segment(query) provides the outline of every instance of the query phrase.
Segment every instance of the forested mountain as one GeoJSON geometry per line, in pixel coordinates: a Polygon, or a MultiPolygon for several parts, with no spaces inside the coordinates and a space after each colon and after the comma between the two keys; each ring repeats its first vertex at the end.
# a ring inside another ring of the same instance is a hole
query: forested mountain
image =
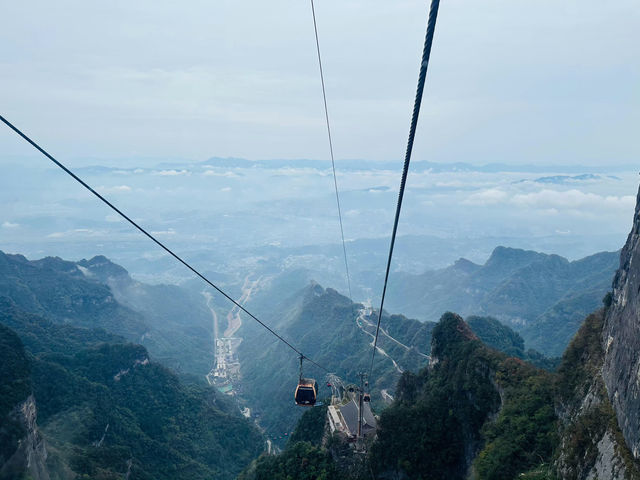
{"type": "MultiPolygon", "coordinates": [[[[347,381],[356,383],[358,372],[368,372],[377,315],[372,310],[352,302],[332,289],[325,289],[314,283],[283,302],[280,309],[271,319],[277,330],[303,350],[311,359],[347,381]]],[[[283,433],[290,434],[301,412],[291,408],[299,368],[296,354],[274,339],[260,327],[248,322],[243,327],[243,341],[239,348],[244,386],[243,397],[258,416],[260,424],[281,444],[286,438],[283,433]],[[289,379],[287,384],[272,379],[289,379]]],[[[382,391],[392,395],[402,372],[409,370],[416,371],[428,364],[431,347],[431,332],[436,324],[432,322],[421,322],[398,315],[385,315],[382,319],[378,345],[381,349],[376,356],[371,387],[373,405],[380,410],[384,405],[382,391]]],[[[518,333],[490,317],[469,317],[470,325],[478,337],[494,348],[547,369],[554,369],[558,362],[546,358],[538,352],[524,349],[524,341],[518,333]]],[[[330,390],[322,387],[326,372],[305,361],[305,373],[318,379],[321,387],[320,398],[330,395],[330,390]]]]}
{"type": "Polygon", "coordinates": [[[394,404],[382,413],[378,438],[371,451],[371,467],[379,474],[403,472],[411,478],[418,478],[429,471],[429,478],[440,479],[466,478],[473,470],[482,479],[503,479],[512,478],[550,460],[555,442],[556,429],[551,375],[528,364],[485,347],[459,316],[447,312],[433,331],[432,352],[432,368],[424,369],[417,374],[406,373],[399,383],[394,404]]]}
{"type": "MultiPolygon", "coordinates": [[[[292,341],[313,360],[349,382],[356,382],[358,372],[368,370],[371,357],[372,333],[377,319],[361,305],[355,304],[332,289],[325,289],[316,284],[312,284],[283,302],[280,309],[273,317],[273,325],[285,337],[292,341]]],[[[274,435],[292,432],[301,411],[294,409],[293,396],[299,373],[299,367],[297,355],[254,323],[246,323],[243,327],[243,341],[239,348],[244,382],[247,388],[243,395],[260,416],[260,424],[274,435]]],[[[398,343],[381,334],[378,344],[389,356],[379,353],[374,366],[374,376],[376,380],[372,386],[373,403],[381,403],[381,389],[393,389],[402,371],[406,369],[417,369],[427,364],[432,324],[426,324],[399,316],[384,315],[382,327],[402,343],[398,343]]],[[[305,361],[305,375],[314,376],[320,383],[320,398],[329,395],[330,391],[322,386],[326,372],[305,361]]]]}
{"type": "Polygon", "coordinates": [[[471,316],[466,318],[467,323],[475,335],[486,345],[510,356],[524,360],[540,368],[548,370],[555,370],[559,363],[559,357],[547,358],[539,352],[533,349],[525,349],[525,342],[521,335],[509,327],[492,317],[485,317],[471,316]]]}
{"type": "Polygon", "coordinates": [[[150,359],[145,347],[128,343],[103,331],[56,324],[44,318],[25,312],[5,298],[0,314],[2,368],[7,370],[0,379],[0,390],[3,394],[0,415],[3,419],[0,440],[3,478],[18,478],[27,473],[34,479],[54,478],[65,479],[79,478],[119,479],[124,477],[145,479],[210,478],[230,479],[263,449],[262,437],[250,423],[239,415],[235,406],[217,394],[213,388],[193,384],[185,385],[171,371],[150,359]],[[26,346],[27,355],[17,335],[4,324],[16,327],[26,346]],[[19,449],[36,443],[39,448],[27,453],[19,449]],[[29,458],[38,459],[39,471],[33,471],[29,458]]]}
{"type": "Polygon", "coordinates": [[[389,287],[387,308],[423,320],[435,321],[446,311],[454,311],[463,316],[473,315],[492,316],[516,329],[523,337],[528,348],[533,348],[549,356],[560,356],[587,314],[599,307],[603,295],[610,289],[612,279],[618,263],[619,252],[604,252],[571,262],[560,256],[498,246],[484,265],[479,265],[462,258],[453,265],[440,270],[428,271],[420,275],[396,273],[389,287]]]}
{"type": "Polygon", "coordinates": [[[0,252],[0,297],[9,298],[24,311],[45,317],[55,323],[101,329],[147,347],[156,359],[177,370],[201,376],[205,375],[210,369],[213,356],[213,330],[211,313],[202,294],[171,285],[148,285],[132,280],[125,269],[102,256],[78,262],[72,262],[52,257],[31,261],[20,255],[11,255],[0,252]]]}
{"type": "Polygon", "coordinates": [[[132,341],[139,340],[150,329],[142,316],[116,302],[108,286],[100,282],[89,280],[75,263],[52,257],[31,261],[20,255],[7,255],[0,251],[0,296],[9,298],[18,306],[25,311],[46,317],[58,323],[66,323],[77,326],[102,328],[108,331],[117,333],[132,341]]]}
{"type": "Polygon", "coordinates": [[[546,373],[513,358],[509,358],[483,346],[459,317],[447,313],[433,331],[432,366],[416,374],[405,373],[398,385],[396,402],[382,413],[378,438],[371,451],[370,464],[382,479],[389,473],[420,479],[428,471],[430,478],[465,478],[469,475],[481,479],[543,478],[548,479],[640,479],[640,465],[637,453],[632,452],[632,440],[627,440],[622,431],[630,424],[617,421],[625,412],[610,403],[605,386],[607,375],[602,369],[606,354],[606,343],[603,338],[604,318],[613,316],[609,301],[605,307],[588,316],[564,354],[557,373],[546,373]]]}
{"type": "Polygon", "coordinates": [[[31,363],[18,336],[9,328],[0,323],[0,479],[5,480],[25,478],[28,474],[33,479],[48,479],[44,463],[46,457],[41,436],[38,431],[35,422],[32,392],[31,371],[31,363]]]}
{"type": "Polygon", "coordinates": [[[627,445],[606,391],[602,375],[604,352],[602,344],[603,319],[607,310],[602,309],[588,317],[564,354],[557,374],[541,370],[528,363],[486,347],[459,316],[447,312],[432,332],[432,363],[417,373],[405,372],[398,382],[395,401],[381,412],[378,434],[365,457],[355,453],[346,445],[318,430],[314,412],[305,413],[285,451],[278,456],[262,458],[252,464],[239,478],[246,480],[279,479],[295,478],[355,480],[392,478],[448,480],[475,478],[482,480],[524,480],[640,479],[640,464],[627,445]]]}
{"type": "MultiPolygon", "coordinates": [[[[340,444],[320,445],[322,414],[295,425],[303,411],[294,407],[293,394],[299,372],[298,356],[257,324],[246,320],[238,331],[241,377],[235,388],[240,406],[250,406],[252,415],[277,446],[287,446],[281,457],[263,458],[243,473],[244,478],[317,477],[307,466],[329,478],[358,478],[362,466],[379,478],[399,475],[417,479],[427,470],[432,478],[463,478],[471,471],[480,478],[551,478],[556,472],[573,479],[610,465],[633,476],[636,469],[632,453],[627,450],[602,381],[595,373],[604,358],[593,341],[602,330],[602,313],[591,317],[570,345],[556,374],[558,361],[544,357],[525,340],[536,336],[546,352],[555,352],[573,335],[577,316],[607,292],[613,254],[603,253],[573,263],[554,255],[498,247],[484,266],[461,260],[448,269],[402,280],[408,300],[420,296],[429,316],[453,300],[466,312],[479,311],[483,316],[447,314],[437,323],[384,313],[370,389],[374,409],[381,414],[378,436],[365,463],[350,460],[349,449],[340,444]],[[596,401],[587,408],[577,406],[587,389],[596,401]],[[602,461],[609,444],[618,453],[602,461]],[[586,451],[584,461],[576,462],[576,452],[586,451]]],[[[7,326],[5,343],[15,346],[15,333],[21,341],[9,365],[25,358],[22,378],[7,377],[8,389],[29,384],[29,395],[21,400],[14,397],[3,415],[9,428],[0,432],[4,463],[26,473],[24,458],[35,458],[33,478],[73,478],[74,473],[100,478],[231,478],[263,450],[262,437],[226,398],[198,381],[184,384],[168,367],[203,378],[213,360],[212,321],[216,308],[232,317],[230,307],[194,288],[144,284],[133,280],[125,269],[100,256],[74,263],[51,257],[34,261],[0,252],[0,323],[7,326]],[[18,450],[16,444],[30,434],[32,453],[18,450]]],[[[348,382],[355,382],[359,372],[368,371],[377,316],[374,310],[310,281],[308,270],[287,275],[258,277],[230,287],[269,324],[316,362],[348,382]]],[[[330,396],[324,382],[326,372],[305,361],[303,374],[319,379],[321,401],[330,396]]],[[[613,297],[614,307],[630,295],[613,297]]]]}
{"type": "Polygon", "coordinates": [[[3,363],[16,375],[29,370],[18,383],[8,374],[2,376],[3,417],[1,465],[6,465],[6,478],[18,478],[27,472],[33,478],[110,478],[231,478],[264,448],[262,436],[238,411],[236,406],[202,381],[212,362],[211,315],[205,301],[178,287],[145,285],[132,280],[124,269],[101,256],[75,263],[53,258],[31,261],[19,255],[7,255],[0,252],[0,322],[3,326],[4,341],[16,348],[3,348],[3,363]],[[186,384],[158,361],[200,376],[200,380],[186,384]],[[30,453],[15,446],[36,444],[39,448],[30,453]],[[144,343],[151,351],[151,358],[145,347],[128,341],[144,343]],[[21,395],[4,395],[7,389],[21,395]],[[26,358],[23,368],[19,358],[26,358]]]}
{"type": "Polygon", "coordinates": [[[292,444],[279,457],[259,460],[243,473],[243,479],[274,478],[332,478],[350,480],[403,478],[408,479],[461,479],[468,478],[506,480],[516,479],[579,480],[589,479],[640,480],[638,393],[638,375],[640,332],[637,321],[640,302],[638,263],[640,256],[640,191],[633,227],[623,250],[612,291],[603,296],[604,307],[587,316],[563,355],[557,372],[544,371],[516,357],[523,354],[523,341],[517,334],[501,327],[495,319],[471,317],[469,321],[488,343],[509,352],[508,356],[485,345],[463,319],[454,313],[445,313],[431,333],[431,359],[429,365],[416,373],[405,371],[398,382],[395,401],[381,413],[377,437],[370,446],[365,459],[336,445],[333,438],[319,447],[303,442],[292,444]]]}

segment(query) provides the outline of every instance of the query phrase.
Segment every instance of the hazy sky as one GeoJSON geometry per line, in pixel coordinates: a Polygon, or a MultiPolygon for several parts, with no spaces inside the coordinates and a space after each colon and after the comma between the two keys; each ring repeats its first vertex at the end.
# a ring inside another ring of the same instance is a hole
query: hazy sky
{"type": "MultiPolygon", "coordinates": [[[[54,153],[77,164],[100,159],[122,159],[143,157],[204,159],[213,155],[258,158],[328,158],[309,1],[113,1],[109,2],[2,0],[0,23],[0,111],[54,153]]],[[[637,134],[640,123],[640,13],[637,0],[600,1],[590,0],[444,0],[441,5],[415,154],[417,159],[440,161],[585,164],[636,163],[640,150],[637,134]]],[[[317,0],[316,4],[337,158],[395,159],[403,156],[429,2],[408,0],[317,0]]],[[[1,158],[32,152],[3,126],[0,130],[1,158]]]]}

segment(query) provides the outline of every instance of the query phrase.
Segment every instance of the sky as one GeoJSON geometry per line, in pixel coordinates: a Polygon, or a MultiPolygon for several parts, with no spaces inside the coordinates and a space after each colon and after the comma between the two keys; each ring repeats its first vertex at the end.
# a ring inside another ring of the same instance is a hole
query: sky
{"type": "MultiPolygon", "coordinates": [[[[238,1],[0,1],[0,112],[149,230],[206,268],[234,270],[240,261],[254,268],[266,246],[276,248],[277,267],[327,263],[325,257],[290,250],[304,245],[335,244],[340,242],[310,4],[309,0],[238,1]],[[291,159],[290,164],[272,162],[254,169],[233,161],[207,162],[211,157],[257,160],[291,159]],[[300,159],[318,160],[311,167],[300,159]]],[[[425,238],[398,244],[396,268],[418,271],[441,266],[463,255],[482,264],[496,245],[530,248],[576,259],[601,250],[618,250],[624,243],[632,221],[638,186],[640,103],[640,11],[635,0],[619,0],[605,5],[594,0],[486,0],[450,0],[441,2],[421,114],[398,235],[425,238]]],[[[315,0],[346,240],[377,239],[365,253],[384,256],[391,227],[427,20],[428,2],[409,0],[315,0]]],[[[36,258],[50,254],[76,259],[104,253],[127,267],[155,275],[168,265],[162,261],[149,269],[138,260],[162,255],[11,131],[0,124],[0,249],[36,258]]],[[[330,269],[341,269],[339,254],[330,269]]],[[[372,267],[360,256],[361,270],[372,267]]]]}
{"type": "MultiPolygon", "coordinates": [[[[110,1],[3,1],[0,25],[0,109],[7,118],[72,165],[114,164],[172,159],[202,160],[212,157],[328,159],[328,151],[309,1],[110,1]]],[[[440,162],[591,165],[634,164],[640,153],[637,131],[640,124],[640,11],[635,0],[621,0],[604,5],[598,1],[450,0],[441,3],[414,158],[440,162]]],[[[316,0],[316,8],[337,159],[396,160],[403,156],[427,17],[428,2],[408,0],[316,0]]],[[[4,127],[0,131],[0,151],[4,157],[32,158],[32,151],[4,127]]]]}

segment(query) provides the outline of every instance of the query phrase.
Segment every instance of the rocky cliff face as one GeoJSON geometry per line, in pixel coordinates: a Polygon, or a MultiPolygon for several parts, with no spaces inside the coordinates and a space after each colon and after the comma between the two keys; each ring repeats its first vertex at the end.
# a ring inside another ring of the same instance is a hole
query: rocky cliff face
{"type": "Polygon", "coordinates": [[[45,442],[38,429],[36,421],[37,417],[37,411],[34,397],[31,394],[26,400],[18,405],[10,415],[11,419],[20,424],[25,434],[18,442],[18,447],[15,451],[0,468],[0,478],[19,478],[26,473],[32,480],[49,480],[50,477],[46,467],[47,451],[45,442]]]}
{"type": "Polygon", "coordinates": [[[36,424],[37,412],[35,400],[32,394],[31,371],[31,363],[18,336],[10,329],[0,323],[0,480],[22,478],[26,475],[33,480],[50,480],[45,464],[47,453],[44,441],[36,424]]]}
{"type": "Polygon", "coordinates": [[[603,324],[605,312],[601,310],[589,315],[565,352],[556,379],[558,394],[556,410],[559,418],[559,439],[556,456],[555,467],[559,478],[567,480],[595,479],[626,480],[639,478],[639,472],[630,452],[626,445],[607,394],[602,375],[602,369],[604,353],[601,342],[603,324]]]}
{"type": "Polygon", "coordinates": [[[640,350],[640,196],[639,191],[632,230],[621,253],[620,265],[613,282],[613,291],[610,298],[605,298],[605,309],[597,312],[588,317],[564,354],[557,381],[559,396],[557,410],[561,420],[560,437],[556,465],[558,475],[564,479],[640,479],[640,350]]]}
{"type": "Polygon", "coordinates": [[[613,286],[612,302],[606,314],[602,336],[604,351],[604,363],[602,375],[621,430],[627,444],[636,460],[640,459],[640,193],[639,191],[632,230],[622,251],[620,261],[620,267],[614,279],[613,286]]]}

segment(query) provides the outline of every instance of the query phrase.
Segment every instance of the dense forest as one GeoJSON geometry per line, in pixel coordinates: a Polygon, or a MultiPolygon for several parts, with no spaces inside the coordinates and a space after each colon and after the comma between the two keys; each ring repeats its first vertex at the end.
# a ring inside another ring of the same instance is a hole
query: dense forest
{"type": "Polygon", "coordinates": [[[405,373],[399,383],[394,405],[382,413],[378,438],[373,447],[371,457],[372,467],[375,472],[404,472],[411,478],[418,478],[426,472],[434,479],[464,478],[471,467],[485,479],[512,478],[550,460],[554,444],[555,426],[552,385],[549,374],[522,361],[486,348],[459,316],[449,313],[444,315],[433,332],[432,351],[434,368],[424,369],[417,374],[405,373]]]}
{"type": "MultiPolygon", "coordinates": [[[[371,333],[376,326],[366,327],[366,334],[359,328],[356,319],[364,306],[351,302],[348,298],[329,288],[325,289],[316,283],[305,288],[283,302],[282,308],[274,317],[274,325],[288,338],[295,339],[299,348],[315,361],[334,372],[346,381],[355,381],[358,373],[367,369],[371,353],[371,333]]],[[[283,434],[292,432],[298,419],[302,412],[293,410],[293,396],[299,372],[298,359],[284,346],[261,328],[252,323],[243,326],[244,338],[239,350],[242,360],[243,379],[252,387],[243,393],[250,404],[256,407],[260,423],[281,446],[286,439],[283,434]],[[283,388],[281,381],[273,379],[286,379],[288,388],[283,388]]],[[[403,369],[418,369],[427,364],[432,324],[425,324],[399,316],[383,316],[383,327],[390,327],[401,341],[406,341],[406,348],[386,338],[380,338],[380,346],[392,356],[403,369]]],[[[387,358],[375,363],[373,390],[377,406],[382,388],[394,389],[400,373],[391,361],[387,358]]],[[[321,380],[327,373],[305,362],[305,374],[321,380]]],[[[320,397],[331,394],[320,380],[320,397]]]]}
{"type": "MultiPolygon", "coordinates": [[[[237,413],[235,406],[209,388],[197,383],[186,383],[165,367],[149,359],[148,351],[143,346],[126,343],[104,332],[59,325],[24,311],[3,298],[1,315],[3,323],[20,327],[26,348],[9,327],[2,327],[2,356],[2,366],[8,370],[0,385],[3,419],[13,411],[20,402],[32,393],[37,407],[38,428],[47,441],[46,464],[52,478],[70,478],[71,472],[80,478],[119,479],[126,475],[139,479],[210,478],[230,479],[264,449],[262,435],[237,413]]],[[[5,459],[14,450],[16,439],[23,436],[18,419],[2,428],[2,455],[5,459]]]]}
{"type": "Polygon", "coordinates": [[[405,372],[398,382],[395,402],[381,412],[377,439],[370,446],[366,457],[359,456],[335,438],[319,435],[319,414],[308,412],[300,419],[296,434],[283,453],[274,457],[262,457],[241,474],[243,480],[274,478],[332,478],[346,480],[405,478],[410,479],[460,479],[469,478],[507,480],[511,479],[550,480],[591,478],[589,472],[600,472],[599,478],[640,478],[640,469],[624,442],[599,372],[603,357],[601,338],[604,313],[611,300],[607,295],[604,309],[589,315],[559,362],[557,371],[549,372],[521,359],[521,339],[515,332],[498,328],[491,319],[471,318],[470,322],[490,340],[512,354],[507,355],[485,345],[462,318],[452,313],[445,314],[432,332],[432,363],[416,373],[405,372]],[[604,458],[600,442],[608,436],[612,437],[615,453],[612,461],[604,458]]]}

